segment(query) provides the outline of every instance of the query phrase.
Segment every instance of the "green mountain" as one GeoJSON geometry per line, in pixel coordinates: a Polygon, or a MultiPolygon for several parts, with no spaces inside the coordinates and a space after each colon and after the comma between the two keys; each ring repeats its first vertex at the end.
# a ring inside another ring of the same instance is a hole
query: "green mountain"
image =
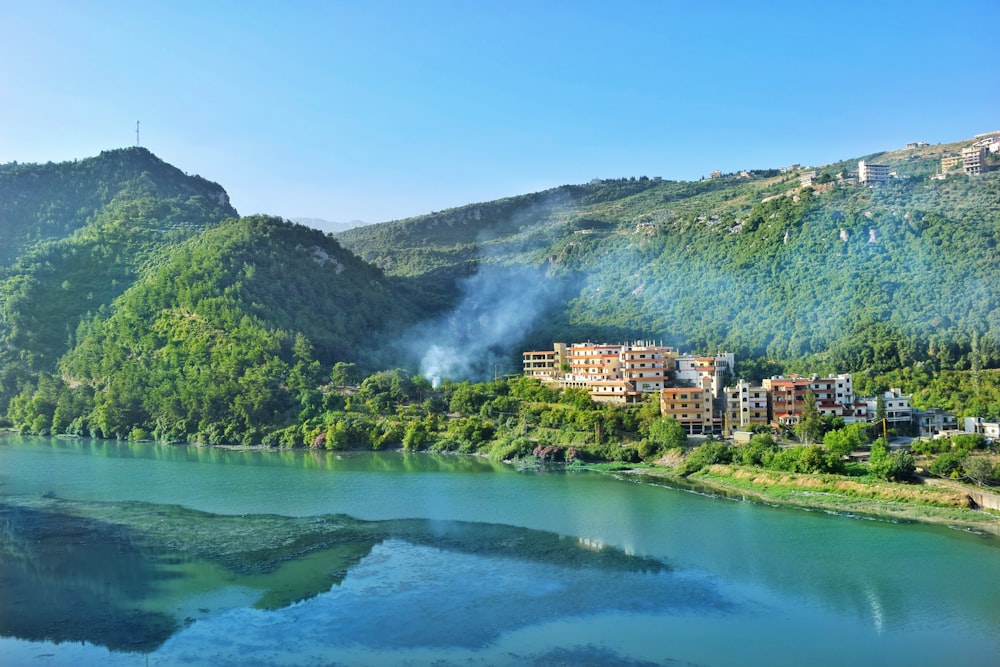
{"type": "Polygon", "coordinates": [[[120,435],[124,427],[142,423],[166,439],[200,434],[211,440],[227,429],[249,430],[294,419],[306,382],[313,390],[320,362],[328,369],[339,360],[389,365],[392,346],[373,346],[418,318],[406,287],[360,260],[324,233],[274,218],[237,218],[223,188],[197,177],[189,177],[141,149],[125,149],[67,165],[8,165],[3,168],[9,201],[0,218],[0,234],[21,240],[16,256],[0,270],[0,409],[22,428],[24,415],[31,415],[32,430],[120,435]]]}
{"type": "Polygon", "coordinates": [[[1000,365],[1000,275],[996,263],[1000,229],[1000,171],[970,177],[961,173],[934,180],[942,156],[959,154],[971,141],[866,155],[864,160],[888,165],[900,177],[868,187],[839,181],[837,175],[858,168],[856,159],[815,169],[774,170],[725,175],[696,182],[672,182],[643,178],[619,179],[551,190],[348,231],[336,236],[346,247],[392,274],[416,281],[457,304],[476,293],[481,274],[502,269],[510,274],[492,297],[500,299],[496,314],[520,313],[519,334],[509,348],[548,346],[555,340],[652,338],[696,350],[728,349],[744,359],[757,358],[804,370],[884,370],[924,362],[936,368],[966,368],[973,364],[1000,365]],[[805,171],[816,171],[814,186],[801,188],[800,179],[805,171]],[[539,293],[552,295],[540,303],[539,293]]]}
{"type": "MultiPolygon", "coordinates": [[[[0,166],[0,235],[11,240],[0,268],[0,409],[9,423],[27,431],[247,443],[310,440],[300,426],[344,405],[329,380],[394,367],[417,370],[432,381],[480,379],[518,370],[521,350],[549,348],[553,341],[653,339],[695,351],[732,350],[741,361],[737,374],[755,379],[779,371],[829,372],[1000,367],[1000,273],[995,269],[1000,230],[1000,171],[934,178],[942,156],[955,155],[970,141],[863,156],[891,167],[900,177],[869,187],[838,179],[857,164],[852,160],[815,169],[814,185],[801,187],[802,169],[747,172],[687,183],[640,177],[575,185],[352,230],[334,236],[274,217],[237,218],[220,186],[176,170],[141,148],[112,151],[93,159],[60,165],[0,166]]],[[[419,395],[424,389],[394,370],[375,377],[361,402],[376,405],[374,394],[419,395]]],[[[355,426],[311,425],[334,436],[355,426]]]]}

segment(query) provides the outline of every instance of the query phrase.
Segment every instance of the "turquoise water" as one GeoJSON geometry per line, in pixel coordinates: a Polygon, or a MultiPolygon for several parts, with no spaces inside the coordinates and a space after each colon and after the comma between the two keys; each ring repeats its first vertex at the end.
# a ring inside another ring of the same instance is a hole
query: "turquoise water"
{"type": "Polygon", "coordinates": [[[468,457],[383,453],[271,452],[0,436],[0,664],[153,665],[196,664],[421,664],[993,665],[1000,651],[1000,541],[941,527],[899,525],[730,501],[596,473],[556,470],[528,472],[468,457]]]}

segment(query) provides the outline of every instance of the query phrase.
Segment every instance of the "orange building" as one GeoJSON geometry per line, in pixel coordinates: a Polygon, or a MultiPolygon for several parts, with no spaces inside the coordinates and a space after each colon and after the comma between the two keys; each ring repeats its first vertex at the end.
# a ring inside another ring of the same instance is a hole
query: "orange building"
{"type": "Polygon", "coordinates": [[[677,419],[688,435],[714,433],[713,405],[713,395],[707,385],[701,388],[685,387],[664,388],[660,392],[660,408],[662,417],[677,419]]]}

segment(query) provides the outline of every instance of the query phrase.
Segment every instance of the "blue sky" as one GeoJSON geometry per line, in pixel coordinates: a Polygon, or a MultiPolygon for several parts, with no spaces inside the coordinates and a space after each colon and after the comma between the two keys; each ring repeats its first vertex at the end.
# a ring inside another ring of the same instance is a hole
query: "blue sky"
{"type": "Polygon", "coordinates": [[[650,176],[686,180],[721,171],[829,162],[898,147],[910,141],[950,142],[1000,128],[1000,70],[995,37],[1000,11],[997,0],[937,2],[625,2],[373,0],[346,2],[0,0],[0,162],[61,162],[135,144],[135,121],[141,121],[141,143],[170,164],[224,185],[240,213],[379,222],[601,177],[650,176]]]}

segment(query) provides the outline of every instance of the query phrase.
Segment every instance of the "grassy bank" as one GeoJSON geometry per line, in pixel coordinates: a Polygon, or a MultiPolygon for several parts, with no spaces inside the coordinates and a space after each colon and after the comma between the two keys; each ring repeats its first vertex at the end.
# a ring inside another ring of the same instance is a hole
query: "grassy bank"
{"type": "Polygon", "coordinates": [[[892,521],[935,523],[1000,535],[1000,514],[987,511],[970,509],[968,495],[962,491],[923,484],[903,484],[831,475],[788,473],[731,465],[712,465],[684,479],[667,468],[637,468],[633,473],[660,478],[669,483],[680,483],[729,497],[738,497],[768,504],[803,508],[892,521]]]}

